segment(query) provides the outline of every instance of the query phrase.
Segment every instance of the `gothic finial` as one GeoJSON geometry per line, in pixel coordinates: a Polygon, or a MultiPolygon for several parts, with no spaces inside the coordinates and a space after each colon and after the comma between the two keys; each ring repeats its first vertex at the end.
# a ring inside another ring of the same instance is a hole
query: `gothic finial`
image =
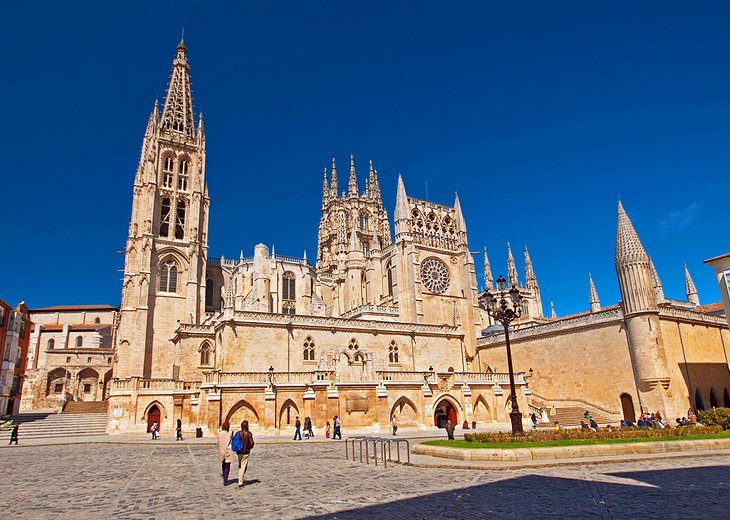
{"type": "Polygon", "coordinates": [[[304,249],[303,256],[303,260],[306,261],[307,261],[307,254],[306,249],[304,249]]]}
{"type": "Polygon", "coordinates": [[[485,289],[490,292],[493,288],[493,278],[487,252],[486,246],[484,246],[484,275],[485,289]]]}
{"type": "Polygon", "coordinates": [[[358,196],[358,188],[357,183],[356,172],[354,162],[354,156],[355,155],[351,154],[350,159],[350,172],[348,188],[348,196],[358,196]]]}
{"type": "Polygon", "coordinates": [[[589,288],[590,312],[597,312],[601,309],[600,301],[591,275],[589,272],[589,288]]]}
{"type": "Polygon", "coordinates": [[[557,316],[555,310],[553,301],[550,302],[551,313],[551,317],[553,318],[557,318],[557,316]]]}
{"type": "Polygon", "coordinates": [[[455,193],[455,199],[454,206],[456,215],[456,219],[458,223],[459,227],[459,231],[466,234],[466,227],[465,220],[461,208],[458,193],[455,193]]]}
{"type": "Polygon", "coordinates": [[[699,306],[700,302],[697,290],[695,285],[688,270],[686,263],[684,264],[685,282],[685,286],[687,301],[695,306],[699,306]]]}
{"type": "Polygon", "coordinates": [[[537,286],[537,282],[532,263],[527,246],[525,246],[524,253],[526,286],[529,288],[533,288],[537,286]]]}
{"type": "Polygon", "coordinates": [[[512,253],[510,244],[508,241],[508,282],[510,287],[518,287],[518,276],[516,268],[514,259],[512,253]]]}
{"type": "Polygon", "coordinates": [[[402,176],[399,173],[397,184],[396,200],[394,214],[394,222],[396,226],[396,233],[398,233],[398,222],[402,220],[407,220],[409,216],[408,200],[402,176]]]}
{"type": "Polygon", "coordinates": [[[621,202],[619,200],[618,207],[618,213],[615,260],[617,264],[628,261],[634,261],[638,260],[647,261],[648,257],[644,248],[635,230],[631,221],[625,211],[621,202]]]}
{"type": "Polygon", "coordinates": [[[322,196],[322,208],[324,211],[324,209],[329,198],[329,190],[327,176],[327,169],[325,166],[323,175],[322,196]]]}
{"type": "Polygon", "coordinates": [[[241,248],[240,253],[239,260],[242,262],[244,259],[244,257],[242,249],[241,248]]]}

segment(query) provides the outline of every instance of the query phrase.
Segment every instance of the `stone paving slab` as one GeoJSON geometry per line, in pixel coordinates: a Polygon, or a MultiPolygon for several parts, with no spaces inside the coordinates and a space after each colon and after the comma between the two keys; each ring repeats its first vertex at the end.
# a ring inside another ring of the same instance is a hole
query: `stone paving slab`
{"type": "Polygon", "coordinates": [[[728,518],[730,482],[730,456],[635,461],[630,463],[486,471],[422,468],[391,464],[387,469],[345,460],[342,443],[262,444],[252,452],[246,487],[223,486],[214,445],[84,444],[1,450],[0,461],[4,476],[0,504],[4,519],[166,519],[170,518],[219,519],[223,517],[284,520],[296,518],[327,519],[412,519],[489,518],[508,519],[561,518],[728,518]]]}

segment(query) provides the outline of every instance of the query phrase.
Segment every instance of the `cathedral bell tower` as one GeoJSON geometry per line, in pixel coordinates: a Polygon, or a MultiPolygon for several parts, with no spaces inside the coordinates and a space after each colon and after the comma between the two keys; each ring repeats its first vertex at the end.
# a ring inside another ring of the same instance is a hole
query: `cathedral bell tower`
{"type": "Polygon", "coordinates": [[[176,378],[179,364],[172,340],[179,323],[199,323],[204,314],[205,274],[209,200],[205,176],[205,136],[202,113],[195,125],[186,46],[182,40],[177,47],[165,101],[161,114],[156,101],[149,119],[143,140],[140,161],[134,180],[132,210],[126,248],[118,340],[118,358],[115,377],[176,378]]]}

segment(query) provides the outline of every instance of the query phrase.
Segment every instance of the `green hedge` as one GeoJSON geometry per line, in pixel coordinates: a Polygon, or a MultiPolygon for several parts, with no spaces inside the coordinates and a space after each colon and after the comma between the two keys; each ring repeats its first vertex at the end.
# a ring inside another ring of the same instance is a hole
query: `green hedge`
{"type": "Polygon", "coordinates": [[[698,418],[701,423],[710,426],[718,426],[725,430],[730,430],[730,408],[714,408],[714,409],[698,412],[698,418]]]}
{"type": "Polygon", "coordinates": [[[724,430],[719,424],[711,426],[700,426],[654,429],[633,427],[629,428],[624,428],[620,431],[609,431],[605,428],[601,428],[594,432],[589,430],[581,429],[570,429],[561,431],[547,430],[527,431],[523,436],[514,436],[509,432],[486,433],[464,433],[464,440],[468,442],[481,443],[545,442],[543,441],[566,440],[600,439],[607,438],[615,439],[644,438],[653,438],[716,434],[724,430]]]}

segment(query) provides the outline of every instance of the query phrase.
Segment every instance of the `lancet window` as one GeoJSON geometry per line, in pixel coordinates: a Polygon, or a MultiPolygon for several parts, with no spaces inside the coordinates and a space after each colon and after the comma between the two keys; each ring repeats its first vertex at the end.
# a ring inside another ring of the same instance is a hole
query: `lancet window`
{"type": "Polygon", "coordinates": [[[173,188],[174,163],[174,159],[171,155],[164,158],[163,175],[163,186],[167,188],[173,188]]]}
{"type": "Polygon", "coordinates": [[[210,366],[210,356],[211,350],[209,342],[205,342],[201,345],[200,352],[200,366],[210,366]]]}
{"type": "Polygon", "coordinates": [[[75,340],[75,344],[76,348],[80,348],[83,347],[83,337],[79,335],[80,336],[77,336],[75,340]]]}
{"type": "Polygon", "coordinates": [[[395,341],[391,341],[389,347],[389,362],[395,364],[399,363],[399,358],[398,347],[395,341]]]}
{"type": "Polygon", "coordinates": [[[162,267],[160,271],[160,281],[159,290],[162,292],[177,292],[177,267],[173,261],[167,261],[162,267]]]}
{"type": "Polygon", "coordinates": [[[368,230],[369,224],[369,217],[367,212],[361,212],[359,215],[359,226],[360,230],[364,231],[368,230]]]}
{"type": "Polygon", "coordinates": [[[315,361],[315,342],[311,336],[307,336],[303,345],[303,359],[306,361],[315,361]]]}
{"type": "Polygon", "coordinates": [[[54,349],[55,345],[55,340],[53,339],[49,339],[47,343],[47,349],[50,350],[54,349]]]}
{"type": "Polygon", "coordinates": [[[186,205],[184,201],[177,201],[176,214],[175,237],[177,239],[184,239],[184,232],[186,212],[186,205]]]}
{"type": "Polygon", "coordinates": [[[292,315],[296,314],[296,307],[295,302],[291,301],[285,301],[282,305],[282,313],[285,314],[292,315]]]}
{"type": "Polygon", "coordinates": [[[161,202],[161,209],[160,222],[159,235],[162,237],[167,237],[169,233],[170,216],[171,206],[169,198],[163,198],[161,202]]]}
{"type": "Polygon", "coordinates": [[[186,191],[187,189],[188,172],[189,164],[187,160],[184,159],[179,162],[178,171],[178,189],[182,191],[186,191]]]}
{"type": "Polygon", "coordinates": [[[282,300],[295,301],[296,299],[296,281],[295,276],[293,272],[288,271],[283,274],[282,279],[282,300]]]}

